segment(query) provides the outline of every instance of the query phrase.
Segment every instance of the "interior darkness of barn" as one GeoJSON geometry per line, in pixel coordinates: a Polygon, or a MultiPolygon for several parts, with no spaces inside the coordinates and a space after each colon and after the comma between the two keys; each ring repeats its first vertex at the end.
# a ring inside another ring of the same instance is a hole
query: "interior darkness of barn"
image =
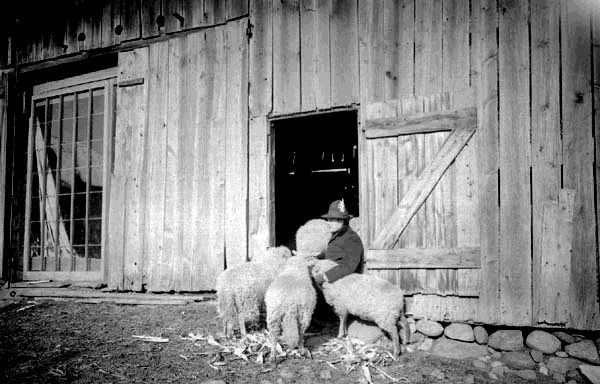
{"type": "Polygon", "coordinates": [[[280,120],[273,123],[275,159],[275,183],[274,187],[276,220],[275,225],[276,244],[295,248],[295,231],[308,220],[319,217],[327,212],[329,204],[334,200],[343,199],[350,214],[358,217],[358,178],[357,115],[355,111],[342,111],[280,120]]]}

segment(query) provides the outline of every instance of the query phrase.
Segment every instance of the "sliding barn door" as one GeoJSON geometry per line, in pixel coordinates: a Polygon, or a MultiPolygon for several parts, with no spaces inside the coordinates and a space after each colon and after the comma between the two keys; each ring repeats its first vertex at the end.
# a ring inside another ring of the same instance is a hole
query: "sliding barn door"
{"type": "Polygon", "coordinates": [[[480,257],[477,194],[473,193],[475,168],[474,151],[467,146],[477,127],[477,117],[471,90],[459,95],[446,93],[428,97],[410,97],[398,100],[367,105],[364,120],[366,175],[367,209],[360,212],[367,212],[366,227],[362,234],[367,244],[366,259],[368,269],[400,286],[410,298],[407,302],[408,312],[441,320],[445,318],[470,320],[476,318],[480,279],[480,257]]]}

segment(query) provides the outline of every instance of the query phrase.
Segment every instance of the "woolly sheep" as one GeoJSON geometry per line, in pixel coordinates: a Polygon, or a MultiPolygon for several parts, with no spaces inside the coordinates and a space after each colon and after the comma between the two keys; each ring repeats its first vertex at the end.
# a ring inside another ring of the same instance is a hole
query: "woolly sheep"
{"type": "Polygon", "coordinates": [[[260,318],[260,314],[264,307],[264,295],[269,285],[291,254],[290,250],[286,247],[270,247],[264,255],[252,261],[227,269],[218,276],[216,285],[218,305],[218,310],[223,322],[224,332],[227,337],[231,336],[234,324],[238,323],[242,337],[246,337],[246,323],[257,323],[260,318]]]}
{"type": "MultiPolygon", "coordinates": [[[[400,343],[397,325],[400,320],[403,331],[402,343],[406,343],[407,337],[406,333],[408,329],[404,315],[404,299],[402,290],[395,285],[385,280],[372,275],[353,273],[332,283],[324,282],[322,288],[326,302],[333,307],[340,320],[338,337],[344,337],[347,333],[347,315],[351,314],[365,320],[374,322],[391,336],[393,344],[393,354],[398,357],[400,351],[400,343]]],[[[311,273],[325,272],[336,264],[329,260],[317,260],[311,273]]]]}
{"type": "Polygon", "coordinates": [[[330,228],[326,220],[320,219],[311,219],[298,229],[296,233],[296,247],[298,255],[307,256],[314,256],[326,250],[331,236],[330,228]]]}
{"type": "Polygon", "coordinates": [[[316,305],[316,293],[311,280],[308,263],[304,258],[295,256],[288,260],[283,270],[272,282],[265,295],[265,301],[267,309],[267,327],[270,334],[271,348],[271,359],[275,359],[275,349],[279,336],[290,349],[298,348],[300,352],[304,354],[304,333],[310,324],[312,315],[316,305]]]}

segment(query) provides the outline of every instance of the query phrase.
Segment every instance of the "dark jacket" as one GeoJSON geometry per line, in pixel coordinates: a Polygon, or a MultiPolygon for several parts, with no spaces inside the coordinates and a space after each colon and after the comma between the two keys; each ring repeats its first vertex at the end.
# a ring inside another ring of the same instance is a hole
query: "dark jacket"
{"type": "Polygon", "coordinates": [[[327,250],[322,254],[320,258],[328,259],[336,262],[338,265],[325,273],[329,282],[331,283],[354,272],[362,273],[364,254],[364,250],[362,242],[357,233],[352,230],[348,225],[344,225],[341,229],[333,234],[329,242],[327,250]]]}

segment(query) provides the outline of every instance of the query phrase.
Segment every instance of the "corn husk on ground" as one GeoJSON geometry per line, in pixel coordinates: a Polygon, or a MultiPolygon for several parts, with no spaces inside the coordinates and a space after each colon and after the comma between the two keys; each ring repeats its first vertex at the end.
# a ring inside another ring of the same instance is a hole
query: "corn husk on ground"
{"type": "MultiPolygon", "coordinates": [[[[390,351],[391,345],[388,340],[381,340],[374,344],[366,344],[360,340],[347,337],[341,339],[328,335],[320,336],[324,342],[312,348],[309,354],[303,355],[297,350],[288,350],[278,343],[276,347],[278,361],[285,359],[304,359],[311,358],[326,365],[333,370],[349,373],[357,369],[361,371],[367,382],[372,383],[373,376],[380,376],[391,382],[407,382],[405,378],[396,378],[386,373],[383,369],[396,361],[390,351]]],[[[269,331],[263,330],[248,334],[245,338],[228,339],[214,336],[209,334],[205,335],[195,334],[181,335],[182,339],[190,341],[203,350],[197,354],[214,356],[209,365],[216,370],[234,360],[242,360],[249,364],[264,365],[268,371],[270,347],[269,331]]],[[[317,334],[308,334],[307,337],[314,336],[317,334]]]]}

